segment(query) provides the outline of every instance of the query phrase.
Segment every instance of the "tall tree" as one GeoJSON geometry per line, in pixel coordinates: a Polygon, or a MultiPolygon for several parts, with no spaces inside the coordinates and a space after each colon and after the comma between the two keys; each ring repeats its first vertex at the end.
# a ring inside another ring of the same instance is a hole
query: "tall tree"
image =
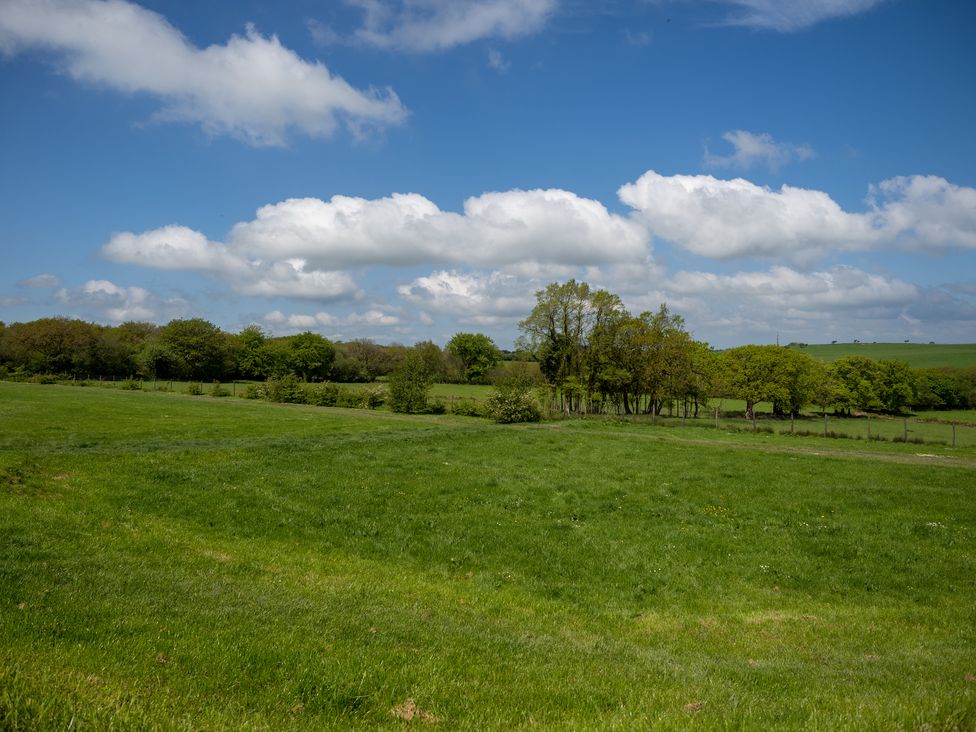
{"type": "Polygon", "coordinates": [[[318,334],[308,331],[288,338],[288,367],[292,372],[306,381],[323,379],[327,377],[335,358],[335,348],[329,340],[318,334]]]}
{"type": "Polygon", "coordinates": [[[451,339],[445,348],[460,361],[463,374],[463,379],[469,383],[486,383],[490,371],[498,364],[501,354],[492,340],[488,336],[478,333],[457,333],[451,339]]]}
{"type": "Polygon", "coordinates": [[[171,320],[161,331],[160,341],[173,357],[180,376],[196,380],[209,380],[222,378],[227,375],[231,366],[228,362],[231,355],[231,351],[227,336],[213,323],[200,318],[171,320]]]}

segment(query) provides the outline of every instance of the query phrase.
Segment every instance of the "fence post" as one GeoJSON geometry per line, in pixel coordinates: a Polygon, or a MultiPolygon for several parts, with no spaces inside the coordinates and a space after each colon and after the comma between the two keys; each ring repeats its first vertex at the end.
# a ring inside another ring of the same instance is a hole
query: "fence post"
{"type": "Polygon", "coordinates": [[[719,430],[719,409],[717,406],[715,409],[715,428],[719,430]]]}
{"type": "Polygon", "coordinates": [[[651,404],[651,408],[652,424],[656,424],[656,405],[654,400],[652,397],[651,404]]]}
{"type": "Polygon", "coordinates": [[[952,447],[955,448],[956,446],[956,424],[954,421],[952,424],[952,447]]]}
{"type": "Polygon", "coordinates": [[[867,438],[869,442],[871,439],[871,428],[870,415],[868,412],[867,417],[867,438]]]}
{"type": "Polygon", "coordinates": [[[790,433],[791,435],[795,435],[795,413],[791,412],[791,429],[790,433]]]}
{"type": "Polygon", "coordinates": [[[755,406],[752,411],[752,423],[753,431],[756,432],[757,430],[757,423],[755,406]]]}
{"type": "Polygon", "coordinates": [[[828,426],[828,416],[825,410],[824,412],[824,427],[823,436],[827,438],[828,426]]]}
{"type": "Polygon", "coordinates": [[[907,418],[903,419],[904,440],[907,444],[908,438],[908,433],[907,418]]]}

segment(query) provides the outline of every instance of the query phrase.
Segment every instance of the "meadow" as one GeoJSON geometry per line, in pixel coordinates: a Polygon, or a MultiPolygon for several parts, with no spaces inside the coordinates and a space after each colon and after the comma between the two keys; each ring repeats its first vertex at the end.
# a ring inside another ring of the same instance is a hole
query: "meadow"
{"type": "Polygon", "coordinates": [[[976,366],[976,344],[871,343],[859,343],[810,344],[798,347],[802,352],[820,361],[831,362],[848,355],[864,356],[876,360],[894,360],[906,362],[913,368],[937,368],[944,367],[963,368],[976,366]]]}
{"type": "Polygon", "coordinates": [[[452,729],[974,729],[976,718],[976,448],[832,440],[687,426],[681,430],[602,418],[505,427],[474,418],[403,415],[166,393],[0,383],[0,729],[337,729],[434,725],[452,729]]]}

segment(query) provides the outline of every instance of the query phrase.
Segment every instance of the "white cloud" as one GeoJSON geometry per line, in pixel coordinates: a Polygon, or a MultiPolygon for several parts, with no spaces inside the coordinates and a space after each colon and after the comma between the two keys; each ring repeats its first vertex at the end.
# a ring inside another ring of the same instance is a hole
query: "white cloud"
{"type": "Polygon", "coordinates": [[[452,315],[461,322],[485,325],[513,322],[526,316],[535,304],[534,291],[544,286],[544,281],[530,280],[496,271],[486,273],[449,271],[439,270],[397,288],[400,296],[413,304],[433,312],[452,315]]]}
{"type": "Polygon", "coordinates": [[[184,226],[170,225],[138,234],[125,232],[114,235],[102,249],[102,254],[115,261],[161,269],[221,273],[237,273],[247,269],[246,263],[230,253],[224,245],[210,241],[201,233],[184,226]]]}
{"type": "Polygon", "coordinates": [[[111,321],[120,322],[130,320],[150,320],[164,314],[175,315],[180,314],[186,309],[187,303],[180,298],[162,299],[142,287],[122,287],[108,280],[89,280],[79,287],[59,289],[54,295],[55,300],[65,305],[87,312],[99,312],[111,321]]]}
{"type": "Polygon", "coordinates": [[[320,312],[313,314],[286,314],[278,310],[271,311],[263,317],[263,321],[271,326],[280,326],[290,330],[303,329],[339,328],[353,326],[357,327],[386,328],[400,325],[402,321],[398,316],[385,312],[379,308],[372,308],[359,314],[355,312],[342,315],[337,315],[326,312],[320,312]]]}
{"type": "Polygon", "coordinates": [[[42,273],[18,282],[19,287],[48,289],[60,287],[62,282],[61,278],[53,274],[47,273],[42,273]]]}
{"type": "Polygon", "coordinates": [[[740,302],[748,300],[764,309],[782,313],[790,311],[818,316],[827,311],[869,308],[894,305],[901,307],[918,299],[919,291],[915,286],[900,280],[867,273],[849,266],[837,266],[826,271],[803,273],[784,266],[778,266],[764,272],[741,272],[730,276],[706,272],[679,272],[668,278],[668,288],[678,294],[729,298],[740,302]]]}
{"type": "Polygon", "coordinates": [[[465,200],[463,214],[441,211],[433,202],[417,194],[397,194],[377,200],[336,196],[327,201],[312,198],[288,200],[259,209],[255,220],[235,225],[229,237],[229,248],[247,256],[275,259],[301,257],[318,268],[337,269],[374,264],[397,265],[432,263],[486,265],[493,266],[529,262],[571,265],[628,260],[646,255],[648,236],[640,225],[609,212],[601,203],[556,189],[488,193],[465,200]]]}
{"type": "Polygon", "coordinates": [[[244,294],[270,297],[281,296],[318,300],[331,300],[351,297],[357,292],[355,284],[346,272],[307,270],[305,261],[299,257],[268,262],[258,259],[250,259],[230,250],[223,244],[210,241],[200,232],[181,226],[167,226],[139,234],[127,232],[114,235],[101,251],[102,255],[114,261],[167,270],[200,272],[226,279],[236,291],[244,294]]]}
{"type": "Polygon", "coordinates": [[[847,17],[869,11],[886,0],[718,0],[739,9],[725,19],[727,24],[784,32],[803,30],[821,22],[837,18],[847,17]]]}
{"type": "Polygon", "coordinates": [[[312,137],[331,136],[341,119],[356,131],[364,126],[398,124],[407,113],[392,89],[358,91],[319,62],[306,61],[280,43],[276,36],[264,37],[249,25],[243,36],[232,35],[226,44],[197,48],[161,15],[124,0],[5,0],[0,5],[0,51],[10,54],[30,48],[52,52],[69,75],[78,80],[129,93],[149,93],[164,103],[156,115],[158,120],[198,123],[210,134],[229,134],[254,145],[283,145],[288,129],[297,129],[312,137]]]}
{"type": "Polygon", "coordinates": [[[954,185],[938,176],[902,176],[883,181],[870,189],[869,203],[881,214],[885,232],[898,237],[910,248],[939,250],[949,248],[976,249],[976,189],[954,185]]]}
{"type": "Polygon", "coordinates": [[[201,272],[225,278],[241,294],[332,300],[354,297],[358,291],[348,270],[369,265],[404,266],[427,264],[503,267],[515,272],[558,275],[573,272],[583,265],[641,261],[649,255],[647,233],[641,225],[626,218],[610,214],[601,203],[561,190],[514,191],[478,195],[465,201],[463,213],[445,212],[419,194],[398,194],[374,200],[337,196],[328,201],[311,198],[289,200],[260,208],[254,220],[233,226],[227,244],[210,241],[201,233],[182,226],[168,226],[138,234],[127,232],[116,234],[102,249],[102,254],[115,261],[163,269],[201,272]]]}
{"type": "Polygon", "coordinates": [[[722,180],[707,175],[689,176],[664,176],[649,170],[634,183],[623,186],[618,192],[621,200],[634,208],[653,233],[699,255],[723,258],[745,256],[816,255],[824,250],[862,248],[877,238],[870,214],[848,214],[824,192],[784,186],[777,192],[742,179],[722,180]]]}
{"type": "Polygon", "coordinates": [[[543,27],[557,8],[557,0],[348,0],[352,4],[358,6],[364,11],[364,24],[353,36],[355,41],[384,49],[423,52],[439,51],[487,38],[511,39],[535,33],[543,27]]]}
{"type": "Polygon", "coordinates": [[[937,176],[896,177],[871,187],[866,213],[847,213],[826,192],[783,185],[778,191],[742,179],[722,180],[707,175],[687,176],[663,176],[650,170],[635,182],[619,188],[619,199],[636,210],[636,215],[654,234],[699,255],[720,258],[752,256],[787,257],[796,261],[809,261],[830,251],[863,250],[897,247],[909,251],[938,251],[948,248],[976,249],[976,189],[956,186],[937,176]]]}
{"type": "Polygon", "coordinates": [[[733,130],[725,133],[721,136],[734,147],[734,152],[725,156],[712,154],[706,147],[703,163],[707,167],[749,169],[756,165],[764,165],[774,172],[795,160],[802,161],[814,157],[815,152],[809,145],[797,145],[775,141],[769,133],[756,134],[743,130],[733,130]]]}

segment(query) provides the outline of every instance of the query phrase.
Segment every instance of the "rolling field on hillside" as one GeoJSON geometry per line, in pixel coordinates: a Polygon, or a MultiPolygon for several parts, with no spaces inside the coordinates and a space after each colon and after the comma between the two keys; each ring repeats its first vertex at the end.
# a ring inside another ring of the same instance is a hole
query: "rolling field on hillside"
{"type": "Polygon", "coordinates": [[[0,729],[131,728],[148,729],[338,729],[433,724],[452,729],[703,729],[972,729],[976,717],[976,449],[723,432],[698,426],[677,430],[601,419],[503,427],[472,418],[403,415],[158,393],[0,383],[0,729]]]}
{"type": "Polygon", "coordinates": [[[831,362],[848,355],[861,355],[877,360],[896,360],[905,362],[914,368],[928,368],[951,367],[961,368],[976,366],[976,344],[861,343],[839,343],[835,344],[809,344],[798,349],[812,357],[825,362],[831,362]]]}

